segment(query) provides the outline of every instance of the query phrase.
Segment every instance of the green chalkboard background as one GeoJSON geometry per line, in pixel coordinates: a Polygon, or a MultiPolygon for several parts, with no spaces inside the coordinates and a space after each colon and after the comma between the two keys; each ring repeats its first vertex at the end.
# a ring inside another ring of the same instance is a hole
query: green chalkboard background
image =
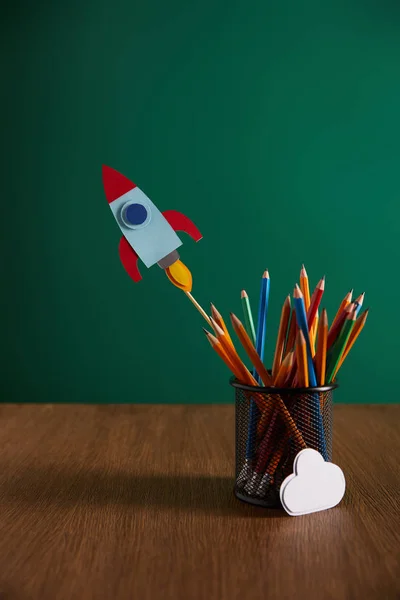
{"type": "Polygon", "coordinates": [[[192,218],[205,235],[198,245],[185,235],[181,255],[194,274],[194,294],[205,307],[212,300],[225,315],[231,310],[240,313],[240,289],[247,288],[256,309],[260,274],[269,267],[272,281],[267,353],[270,358],[282,302],[297,280],[302,261],[306,264],[313,286],[325,272],[327,279],[325,304],[331,318],[344,294],[353,286],[357,295],[366,289],[371,315],[357,347],[342,372],[338,402],[397,402],[399,320],[394,303],[398,295],[400,171],[400,4],[393,0],[232,0],[179,0],[115,1],[81,0],[32,2],[16,0],[3,9],[1,28],[2,209],[1,228],[1,401],[51,402],[228,402],[234,399],[227,372],[207,344],[201,329],[204,323],[182,292],[173,287],[159,268],[142,269],[143,281],[133,284],[119,262],[117,248],[120,235],[103,195],[101,163],[109,164],[135,181],[161,209],[178,209],[192,218]]]}

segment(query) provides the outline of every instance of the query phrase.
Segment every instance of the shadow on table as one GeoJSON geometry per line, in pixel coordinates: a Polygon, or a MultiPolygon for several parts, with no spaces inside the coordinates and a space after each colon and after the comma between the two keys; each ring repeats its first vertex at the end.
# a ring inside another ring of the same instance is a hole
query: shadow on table
{"type": "Polygon", "coordinates": [[[268,510],[248,505],[236,499],[233,494],[233,479],[228,477],[195,475],[191,476],[181,475],[152,475],[144,476],[121,472],[109,472],[99,469],[63,469],[51,464],[38,467],[30,466],[16,472],[10,472],[5,465],[0,465],[0,501],[19,503],[23,502],[45,508],[51,505],[68,508],[75,505],[128,505],[151,508],[164,508],[197,512],[209,512],[213,514],[235,516],[244,518],[287,517],[283,510],[268,510]]]}

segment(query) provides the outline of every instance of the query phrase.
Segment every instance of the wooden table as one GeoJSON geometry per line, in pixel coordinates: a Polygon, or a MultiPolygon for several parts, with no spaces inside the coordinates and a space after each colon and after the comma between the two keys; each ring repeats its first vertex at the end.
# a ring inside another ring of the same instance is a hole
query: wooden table
{"type": "Polygon", "coordinates": [[[336,509],[293,519],[281,511],[272,511],[243,504],[232,496],[234,455],[234,410],[232,406],[164,406],[1,405],[0,410],[0,600],[158,600],[221,600],[314,599],[323,600],[397,600],[400,596],[399,548],[399,406],[336,406],[334,459],[344,470],[348,485],[344,500],[336,509]]]}

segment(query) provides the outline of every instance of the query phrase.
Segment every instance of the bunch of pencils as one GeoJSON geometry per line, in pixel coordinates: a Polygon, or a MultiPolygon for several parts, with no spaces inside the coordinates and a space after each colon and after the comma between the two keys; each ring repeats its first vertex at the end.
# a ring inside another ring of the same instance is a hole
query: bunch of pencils
{"type": "Polygon", "coordinates": [[[368,309],[361,313],[365,293],[352,300],[353,291],[348,292],[343,299],[331,324],[328,323],[327,311],[320,308],[325,289],[325,276],[320,280],[311,295],[306,270],[303,264],[300,274],[300,284],[295,286],[292,297],[287,296],[283,304],[272,366],[269,370],[264,363],[270,288],[270,278],[267,270],[262,275],[257,323],[255,327],[249,297],[245,291],[240,292],[245,324],[232,312],[230,316],[233,329],[252,366],[248,368],[241,359],[222,316],[212,304],[210,317],[198,307],[213,332],[204,329],[208,341],[236,378],[237,382],[250,387],[243,393],[248,407],[246,415],[246,457],[237,481],[250,495],[264,496],[272,485],[278,465],[293,464],[292,459],[299,450],[309,446],[316,448],[326,460],[330,459],[327,447],[323,416],[328,408],[324,404],[324,396],[334,382],[340,369],[364,327],[368,314],[368,309]],[[298,400],[292,405],[286,400],[294,396],[298,400]],[[268,390],[250,390],[264,385],[268,390]]]}
{"type": "Polygon", "coordinates": [[[222,317],[215,307],[211,305],[212,316],[208,320],[215,333],[204,330],[211,345],[235,376],[239,382],[252,386],[263,386],[280,388],[295,387],[304,388],[322,386],[334,382],[339,371],[365,325],[368,314],[368,309],[360,313],[364,299],[364,293],[352,301],[352,290],[344,297],[330,326],[326,310],[319,311],[325,288],[325,276],[320,280],[310,297],[308,276],[303,264],[300,274],[300,285],[295,285],[292,301],[289,294],[283,304],[272,367],[269,371],[263,363],[266,338],[266,328],[269,302],[270,280],[268,270],[262,274],[257,326],[255,327],[248,294],[243,290],[241,295],[244,317],[244,325],[234,313],[230,315],[233,328],[253,367],[250,371],[241,360],[222,317]]]}

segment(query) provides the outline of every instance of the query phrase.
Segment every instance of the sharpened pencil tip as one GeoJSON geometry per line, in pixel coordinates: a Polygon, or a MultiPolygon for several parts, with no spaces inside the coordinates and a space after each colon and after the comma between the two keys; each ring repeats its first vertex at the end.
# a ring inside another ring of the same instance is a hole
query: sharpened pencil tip
{"type": "Polygon", "coordinates": [[[266,270],[265,270],[262,276],[262,278],[267,279],[269,279],[270,278],[268,269],[266,270]]]}
{"type": "Polygon", "coordinates": [[[300,288],[298,284],[296,283],[293,294],[294,299],[295,298],[303,298],[303,295],[300,288]]]}
{"type": "Polygon", "coordinates": [[[248,296],[247,292],[244,290],[242,290],[241,293],[241,298],[247,298],[248,296]]]}
{"type": "Polygon", "coordinates": [[[217,334],[220,337],[225,335],[224,331],[223,330],[212,317],[210,317],[210,321],[214,330],[217,334]]]}
{"type": "Polygon", "coordinates": [[[362,305],[364,300],[365,294],[365,292],[364,292],[358,296],[355,301],[358,305],[362,305]]]}
{"type": "Polygon", "coordinates": [[[210,332],[206,329],[203,327],[202,326],[203,331],[207,336],[210,335],[210,332]]]}

